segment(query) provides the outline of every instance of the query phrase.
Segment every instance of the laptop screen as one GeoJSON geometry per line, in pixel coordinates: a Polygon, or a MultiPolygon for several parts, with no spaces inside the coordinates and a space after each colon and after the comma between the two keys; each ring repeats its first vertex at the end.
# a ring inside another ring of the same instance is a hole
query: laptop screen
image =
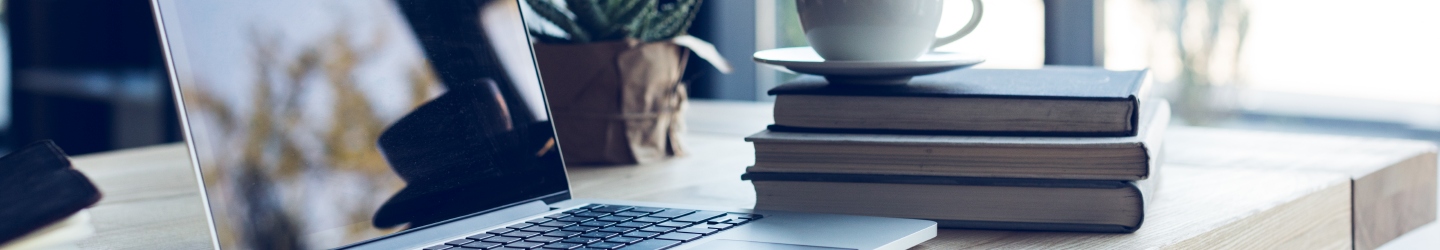
{"type": "Polygon", "coordinates": [[[176,89],[182,101],[184,119],[219,242],[226,249],[312,249],[337,247],[457,217],[539,199],[551,201],[568,198],[567,184],[517,1],[345,0],[302,1],[286,0],[203,1],[157,0],[176,89]]]}

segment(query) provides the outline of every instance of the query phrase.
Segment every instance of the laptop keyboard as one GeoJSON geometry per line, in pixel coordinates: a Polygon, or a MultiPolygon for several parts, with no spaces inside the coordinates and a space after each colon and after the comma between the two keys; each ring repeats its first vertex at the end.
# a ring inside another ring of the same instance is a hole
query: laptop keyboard
{"type": "Polygon", "coordinates": [[[425,248],[425,250],[516,249],[605,249],[642,250],[665,249],[698,239],[761,218],[758,214],[733,213],[713,211],[593,204],[579,208],[516,224],[425,248]]]}

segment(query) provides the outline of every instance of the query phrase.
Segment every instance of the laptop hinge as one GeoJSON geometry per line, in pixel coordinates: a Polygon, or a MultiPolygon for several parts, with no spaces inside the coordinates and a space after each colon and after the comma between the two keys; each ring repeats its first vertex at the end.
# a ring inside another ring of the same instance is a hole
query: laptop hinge
{"type": "Polygon", "coordinates": [[[352,246],[344,249],[381,249],[385,250],[402,249],[414,249],[426,247],[430,243],[446,240],[450,238],[465,235],[471,232],[501,225],[505,223],[544,213],[550,211],[550,207],[543,201],[536,200],[531,202],[521,204],[487,213],[434,224],[429,226],[411,229],[391,236],[352,246]]]}

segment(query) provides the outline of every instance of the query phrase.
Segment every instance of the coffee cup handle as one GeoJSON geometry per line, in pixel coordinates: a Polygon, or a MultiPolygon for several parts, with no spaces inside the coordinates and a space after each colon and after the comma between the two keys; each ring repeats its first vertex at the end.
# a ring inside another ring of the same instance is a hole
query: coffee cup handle
{"type": "Polygon", "coordinates": [[[981,0],[972,0],[973,6],[972,14],[967,24],[957,32],[951,35],[937,39],[932,47],[932,49],[940,47],[956,41],[972,32],[978,25],[981,19],[983,12],[983,5],[981,0]]]}

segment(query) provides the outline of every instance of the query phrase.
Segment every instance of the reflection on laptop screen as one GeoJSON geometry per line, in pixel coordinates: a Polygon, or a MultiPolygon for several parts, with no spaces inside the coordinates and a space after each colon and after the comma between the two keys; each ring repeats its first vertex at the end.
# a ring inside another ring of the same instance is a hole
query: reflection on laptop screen
{"type": "Polygon", "coordinates": [[[568,197],[566,182],[516,1],[344,0],[312,1],[278,0],[214,1],[161,0],[166,34],[188,125],[221,246],[228,249],[299,249],[332,248],[514,203],[542,198],[568,197]]]}

